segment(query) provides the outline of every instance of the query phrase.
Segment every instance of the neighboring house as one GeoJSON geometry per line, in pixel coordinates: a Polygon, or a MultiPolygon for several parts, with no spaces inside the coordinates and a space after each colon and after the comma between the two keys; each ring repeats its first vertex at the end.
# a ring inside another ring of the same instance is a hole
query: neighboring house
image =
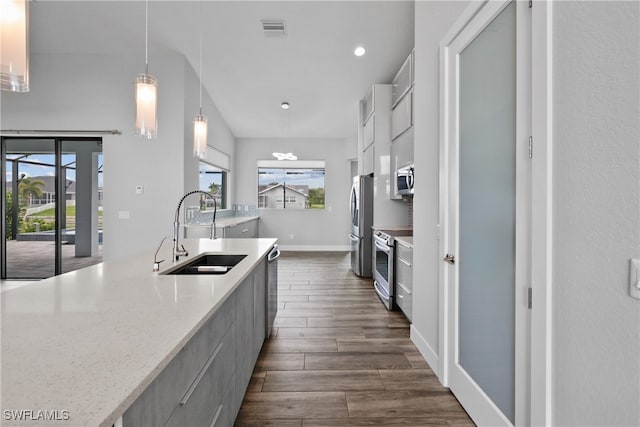
{"type": "MultiPolygon", "coordinates": [[[[29,201],[29,206],[37,206],[55,202],[56,199],[55,194],[55,178],[52,176],[33,176],[32,180],[39,180],[45,183],[45,187],[42,187],[43,193],[41,198],[31,198],[29,201]]],[[[71,180],[67,179],[65,185],[65,200],[70,201],[76,201],[76,182],[71,180]]],[[[99,206],[102,206],[103,194],[103,189],[99,187],[98,194],[99,206]]],[[[6,185],[7,194],[12,192],[12,182],[8,181],[6,185]]]]}
{"type": "Polygon", "coordinates": [[[284,206],[285,209],[305,209],[307,206],[308,195],[303,190],[292,186],[280,184],[265,188],[258,193],[258,208],[281,208],[284,206]]]}

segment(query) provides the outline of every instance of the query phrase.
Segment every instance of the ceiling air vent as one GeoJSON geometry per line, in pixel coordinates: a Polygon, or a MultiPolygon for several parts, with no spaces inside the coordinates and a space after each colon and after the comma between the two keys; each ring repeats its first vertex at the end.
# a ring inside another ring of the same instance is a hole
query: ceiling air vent
{"type": "Polygon", "coordinates": [[[286,31],[285,22],[281,20],[262,20],[261,22],[264,33],[266,37],[283,37],[286,35],[286,31]]]}

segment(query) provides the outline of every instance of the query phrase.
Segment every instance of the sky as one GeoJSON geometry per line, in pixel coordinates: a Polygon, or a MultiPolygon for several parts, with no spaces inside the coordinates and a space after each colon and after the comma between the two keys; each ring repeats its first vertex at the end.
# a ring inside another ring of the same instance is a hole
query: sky
{"type": "MultiPolygon", "coordinates": [[[[54,176],[55,170],[53,166],[55,159],[54,154],[32,154],[27,158],[30,162],[41,163],[41,165],[37,165],[24,163],[20,163],[19,170],[19,175],[23,173],[28,177],[45,176],[54,176]]],[[[75,155],[67,154],[62,154],[62,165],[68,165],[67,174],[67,179],[74,181],[76,180],[75,169],[75,155]]],[[[13,166],[13,162],[7,161],[5,170],[7,182],[12,181],[13,166]]],[[[99,172],[98,179],[98,186],[103,187],[103,174],[99,172]]],[[[21,156],[13,154],[7,154],[7,160],[21,156]]],[[[98,159],[99,168],[103,163],[103,158],[101,153],[98,159]]]]}
{"type": "Polygon", "coordinates": [[[290,169],[260,168],[260,172],[258,175],[258,185],[266,185],[273,182],[285,182],[289,185],[307,185],[311,188],[324,188],[324,181],[325,171],[321,169],[290,169]]]}

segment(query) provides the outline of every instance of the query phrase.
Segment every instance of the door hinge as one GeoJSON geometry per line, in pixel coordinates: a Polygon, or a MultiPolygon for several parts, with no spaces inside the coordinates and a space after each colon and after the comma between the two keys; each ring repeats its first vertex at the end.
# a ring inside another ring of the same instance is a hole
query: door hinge
{"type": "Polygon", "coordinates": [[[530,159],[532,159],[533,153],[533,137],[531,136],[529,137],[528,146],[528,155],[530,159]]]}
{"type": "Polygon", "coordinates": [[[532,309],[532,288],[528,288],[527,291],[527,305],[528,309],[532,309]]]}
{"type": "Polygon", "coordinates": [[[529,8],[532,8],[533,2],[533,0],[529,0],[529,8]]]}

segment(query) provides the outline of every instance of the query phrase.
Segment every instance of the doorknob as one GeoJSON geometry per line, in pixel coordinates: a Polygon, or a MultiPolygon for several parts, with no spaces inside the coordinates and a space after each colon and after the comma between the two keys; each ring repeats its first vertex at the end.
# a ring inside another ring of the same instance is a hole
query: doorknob
{"type": "Polygon", "coordinates": [[[444,261],[450,264],[454,264],[455,262],[455,256],[451,254],[446,254],[442,261],[444,261]]]}

